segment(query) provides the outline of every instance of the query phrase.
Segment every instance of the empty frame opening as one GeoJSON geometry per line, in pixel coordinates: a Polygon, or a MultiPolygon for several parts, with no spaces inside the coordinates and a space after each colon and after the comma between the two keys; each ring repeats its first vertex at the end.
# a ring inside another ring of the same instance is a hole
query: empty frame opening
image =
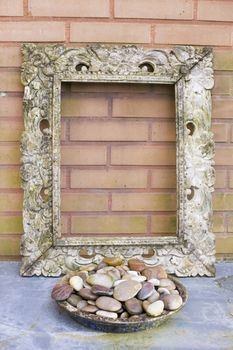
{"type": "Polygon", "coordinates": [[[95,236],[129,237],[162,236],[176,235],[176,148],[175,113],[175,94],[173,85],[86,83],[70,83],[62,83],[61,116],[61,211],[62,235],[82,237],[95,236]]]}

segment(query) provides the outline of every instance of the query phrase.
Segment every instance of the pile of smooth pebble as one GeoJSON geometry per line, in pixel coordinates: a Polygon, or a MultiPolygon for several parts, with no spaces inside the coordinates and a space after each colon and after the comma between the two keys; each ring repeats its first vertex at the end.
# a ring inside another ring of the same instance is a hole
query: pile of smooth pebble
{"type": "Polygon", "coordinates": [[[121,258],[115,257],[110,258],[104,258],[98,265],[92,264],[86,266],[63,277],[61,281],[53,287],[51,297],[57,301],[63,301],[65,300],[78,310],[90,314],[95,314],[103,318],[127,320],[136,320],[146,316],[155,317],[159,316],[166,310],[176,310],[182,305],[183,301],[175,284],[168,276],[164,268],[160,265],[151,267],[146,265],[143,261],[136,259],[129,259],[128,265],[124,264],[121,258]]]}

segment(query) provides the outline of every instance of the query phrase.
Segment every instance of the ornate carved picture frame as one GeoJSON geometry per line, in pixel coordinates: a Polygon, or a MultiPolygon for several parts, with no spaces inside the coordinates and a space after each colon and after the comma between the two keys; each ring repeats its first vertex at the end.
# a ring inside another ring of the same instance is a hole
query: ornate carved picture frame
{"type": "Polygon", "coordinates": [[[146,49],[135,46],[92,46],[77,48],[67,48],[61,44],[51,45],[24,44],[22,49],[24,57],[22,68],[22,82],[25,87],[24,94],[24,116],[25,130],[22,137],[22,180],[24,192],[23,213],[24,232],[21,247],[22,258],[21,275],[26,276],[36,275],[55,276],[77,269],[81,265],[99,261],[105,256],[121,256],[127,259],[133,257],[141,258],[148,264],[162,263],[169,272],[180,276],[213,275],[215,258],[214,236],[212,232],[212,204],[211,195],[214,183],[214,173],[213,164],[214,146],[211,130],[211,90],[213,86],[212,51],[208,48],[196,48],[188,46],[165,49],[146,49]],[[102,237],[70,238],[61,236],[60,211],[60,140],[61,118],[60,112],[61,96],[61,82],[80,82],[170,84],[175,84],[176,111],[177,199],[177,237],[133,238],[124,237],[116,239],[102,237]],[[85,247],[87,254],[85,258],[81,253],[85,247]],[[148,248],[153,251],[152,256],[148,257],[148,248]]]}

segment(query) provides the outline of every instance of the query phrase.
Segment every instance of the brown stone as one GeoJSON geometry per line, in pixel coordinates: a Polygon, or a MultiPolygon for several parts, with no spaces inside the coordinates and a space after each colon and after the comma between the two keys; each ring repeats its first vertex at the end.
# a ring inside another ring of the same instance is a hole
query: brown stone
{"type": "Polygon", "coordinates": [[[159,265],[158,266],[150,267],[149,267],[142,271],[142,275],[147,277],[147,280],[154,279],[154,278],[158,279],[162,279],[167,278],[167,274],[163,267],[159,265]]]}
{"type": "Polygon", "coordinates": [[[85,271],[90,272],[95,270],[97,265],[95,264],[91,264],[84,266],[80,267],[80,271],[85,271]]]}
{"type": "Polygon", "coordinates": [[[116,266],[121,265],[123,261],[122,260],[120,257],[106,257],[103,259],[103,263],[104,261],[107,265],[112,266],[116,266]]]}
{"type": "Polygon", "coordinates": [[[71,295],[67,300],[68,303],[75,307],[77,307],[77,303],[81,300],[82,300],[80,296],[76,294],[71,294],[71,295]]]}
{"type": "Polygon", "coordinates": [[[144,300],[148,298],[152,295],[155,290],[153,284],[149,282],[148,282],[144,283],[144,284],[142,288],[137,295],[137,296],[140,300],[144,300]]]}
{"type": "Polygon", "coordinates": [[[107,275],[111,276],[114,281],[116,281],[120,279],[121,277],[120,271],[117,269],[113,267],[112,268],[112,269],[107,272],[107,275]]]}
{"type": "Polygon", "coordinates": [[[96,269],[97,271],[107,266],[108,266],[105,262],[102,261],[97,265],[96,269]]]}
{"type": "Polygon", "coordinates": [[[91,290],[92,289],[87,288],[83,288],[78,292],[80,296],[84,299],[89,300],[95,300],[97,299],[97,295],[93,294],[91,290]]]}
{"type": "Polygon", "coordinates": [[[81,309],[88,305],[87,301],[85,300],[81,300],[79,301],[78,301],[77,305],[77,309],[79,310],[83,310],[81,309]]]}
{"type": "Polygon", "coordinates": [[[131,259],[128,261],[128,265],[130,269],[131,270],[132,270],[140,272],[144,270],[145,268],[146,267],[144,262],[138,259],[131,259]]]}
{"type": "Polygon", "coordinates": [[[65,300],[69,298],[73,291],[73,289],[70,285],[65,283],[61,284],[57,283],[53,288],[51,293],[51,297],[57,301],[61,301],[65,300]]]}
{"type": "Polygon", "coordinates": [[[127,311],[130,315],[137,315],[142,313],[143,311],[142,306],[142,302],[136,298],[131,298],[125,302],[125,307],[127,311]]]}
{"type": "Polygon", "coordinates": [[[109,288],[107,288],[103,286],[98,285],[94,285],[93,287],[92,285],[91,292],[94,294],[98,296],[111,296],[113,294],[113,290],[109,288]]]}
{"type": "Polygon", "coordinates": [[[120,273],[121,277],[125,274],[125,270],[121,267],[123,266],[118,266],[116,267],[120,273]]]}
{"type": "Polygon", "coordinates": [[[98,308],[106,311],[115,312],[119,311],[122,307],[122,305],[119,301],[114,299],[114,298],[104,296],[100,296],[96,301],[96,305],[98,308]]]}
{"type": "Polygon", "coordinates": [[[115,299],[119,300],[120,301],[126,301],[129,299],[133,298],[139,291],[142,287],[142,284],[138,282],[132,280],[128,280],[126,281],[121,283],[115,287],[113,294],[115,299]]]}
{"type": "Polygon", "coordinates": [[[129,318],[129,316],[128,312],[124,311],[126,312],[123,312],[120,316],[121,319],[125,319],[129,318]]]}
{"type": "Polygon", "coordinates": [[[98,307],[97,307],[94,305],[88,305],[84,306],[81,310],[81,311],[89,313],[94,313],[99,310],[98,307]]]}

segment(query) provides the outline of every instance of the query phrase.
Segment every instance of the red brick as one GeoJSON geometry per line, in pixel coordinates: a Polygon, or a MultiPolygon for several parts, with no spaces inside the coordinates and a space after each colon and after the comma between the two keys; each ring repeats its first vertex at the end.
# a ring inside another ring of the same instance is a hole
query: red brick
{"type": "Polygon", "coordinates": [[[233,241],[233,237],[216,237],[216,253],[219,254],[232,254],[233,241]]]}
{"type": "Polygon", "coordinates": [[[233,100],[230,99],[216,100],[214,98],[213,103],[213,110],[212,114],[213,118],[220,118],[229,119],[233,118],[233,100]]]}
{"type": "Polygon", "coordinates": [[[67,169],[63,169],[65,168],[63,166],[61,169],[61,188],[66,188],[67,186],[67,169]]]}
{"type": "MultiPolygon", "coordinates": [[[[11,71],[3,71],[2,73],[1,71],[0,87],[0,91],[8,92],[12,92],[23,91],[23,86],[20,79],[20,74],[19,72],[11,71]]],[[[1,23],[0,25],[1,27],[1,23]]]]}
{"type": "Polygon", "coordinates": [[[79,23],[71,23],[70,34],[70,42],[103,42],[116,43],[114,42],[123,43],[150,43],[150,24],[132,23],[102,23],[84,22],[79,23]]]}
{"type": "Polygon", "coordinates": [[[174,168],[170,169],[155,169],[151,171],[152,175],[151,176],[151,188],[176,188],[176,169],[174,168]]]}
{"type": "Polygon", "coordinates": [[[216,165],[223,165],[227,166],[228,165],[233,165],[233,156],[232,147],[216,147],[215,155],[215,159],[216,165]]]}
{"type": "Polygon", "coordinates": [[[72,233],[87,234],[94,234],[92,233],[101,234],[132,234],[146,233],[147,229],[147,216],[135,216],[123,215],[119,216],[119,215],[115,216],[111,215],[102,215],[100,216],[80,216],[72,217],[72,224],[71,229],[72,233]]]}
{"type": "Polygon", "coordinates": [[[215,78],[215,82],[214,86],[213,91],[212,90],[213,95],[229,95],[231,94],[232,86],[232,76],[231,74],[225,75],[216,75],[215,78]]]}
{"type": "Polygon", "coordinates": [[[93,0],[71,0],[67,1],[61,0],[47,0],[42,2],[38,2],[38,0],[29,0],[29,10],[32,16],[42,16],[65,17],[109,17],[109,0],[95,0],[93,4],[93,0]]]}
{"type": "Polygon", "coordinates": [[[169,23],[165,24],[157,24],[155,28],[155,43],[162,44],[173,44],[196,45],[231,46],[231,40],[232,30],[231,26],[219,25],[212,26],[214,25],[180,24],[174,24],[169,23]]]}
{"type": "Polygon", "coordinates": [[[0,3],[0,16],[23,16],[23,0],[2,0],[0,3]]]}
{"type": "Polygon", "coordinates": [[[20,180],[20,173],[18,168],[7,167],[4,167],[0,168],[0,188],[19,188],[20,186],[21,181],[20,180]]]}
{"type": "Polygon", "coordinates": [[[161,95],[159,96],[154,96],[145,98],[140,96],[135,97],[119,98],[115,98],[113,101],[113,117],[149,117],[171,118],[175,117],[175,99],[171,96],[161,95]]]}
{"type": "Polygon", "coordinates": [[[0,240],[0,256],[19,256],[20,252],[20,238],[11,238],[13,237],[5,238],[1,237],[0,240]]]}
{"type": "Polygon", "coordinates": [[[228,138],[228,126],[227,124],[219,123],[215,123],[213,124],[212,125],[212,131],[214,134],[214,140],[217,142],[227,142],[228,138]]]}
{"type": "Polygon", "coordinates": [[[21,47],[0,47],[0,67],[20,67],[22,63],[21,47]]]}
{"type": "MultiPolygon", "coordinates": [[[[176,188],[176,170],[174,169],[155,169],[151,171],[152,175],[151,176],[151,188],[176,188]]],[[[226,182],[227,174],[226,170],[222,170],[218,169],[217,171],[216,169],[216,175],[215,188],[219,188],[218,189],[227,187],[226,186],[226,182]]],[[[232,188],[233,186],[233,175],[232,177],[232,188]]]]}
{"type": "Polygon", "coordinates": [[[216,233],[223,233],[225,228],[224,227],[224,218],[223,214],[218,214],[214,213],[213,218],[213,232],[216,233]]]}
{"type": "Polygon", "coordinates": [[[108,195],[106,194],[92,193],[67,193],[64,191],[66,190],[62,191],[61,202],[61,211],[64,212],[78,212],[95,211],[99,212],[108,210],[108,195]]]}
{"type": "Polygon", "coordinates": [[[213,118],[222,118],[230,119],[232,118],[233,110],[233,100],[231,99],[213,99],[213,109],[212,114],[213,118]]]}
{"type": "Polygon", "coordinates": [[[72,97],[66,97],[65,95],[63,99],[62,97],[61,108],[61,113],[62,117],[91,117],[95,116],[96,117],[104,117],[108,115],[108,100],[104,97],[98,97],[94,98],[90,97],[82,97],[78,96],[72,97]]]}
{"type": "Polygon", "coordinates": [[[176,216],[174,215],[153,215],[151,218],[151,233],[176,233],[176,216]]]}
{"type": "Polygon", "coordinates": [[[13,165],[13,164],[17,165],[20,164],[20,160],[21,154],[20,155],[19,143],[12,145],[7,145],[1,146],[0,144],[0,164],[9,165],[13,165]]]}
{"type": "Polygon", "coordinates": [[[23,231],[22,218],[22,216],[2,216],[1,214],[0,219],[0,234],[7,234],[11,233],[15,234],[24,232],[23,231]]]}
{"type": "Polygon", "coordinates": [[[13,212],[17,211],[21,211],[22,209],[23,198],[22,193],[8,193],[2,192],[0,198],[0,210],[1,212],[5,212],[9,211],[13,212]]]}
{"type": "Polygon", "coordinates": [[[219,169],[217,170],[216,171],[216,177],[215,184],[215,188],[222,189],[220,188],[225,188],[226,186],[227,171],[225,170],[219,169]]]}
{"type": "Polygon", "coordinates": [[[228,50],[224,50],[222,49],[220,50],[215,50],[214,53],[214,69],[217,70],[228,71],[232,71],[233,69],[233,52],[228,50]]]}
{"type": "Polygon", "coordinates": [[[64,165],[102,165],[106,163],[106,150],[105,146],[95,146],[97,145],[89,146],[77,146],[73,145],[75,146],[62,146],[61,151],[61,164],[64,165]]]}
{"type": "Polygon", "coordinates": [[[233,210],[233,193],[227,192],[218,193],[216,192],[213,197],[213,204],[214,210],[219,211],[224,211],[233,210]]]}
{"type": "Polygon", "coordinates": [[[231,129],[231,142],[233,142],[233,126],[231,129]]]}
{"type": "Polygon", "coordinates": [[[22,97],[8,96],[0,96],[0,117],[5,117],[9,116],[10,117],[14,117],[12,116],[22,117],[22,97]]]}
{"type": "Polygon", "coordinates": [[[157,122],[152,124],[152,141],[176,141],[176,127],[175,122],[157,122]]]}
{"type": "Polygon", "coordinates": [[[172,2],[169,0],[115,0],[115,17],[130,18],[147,18],[170,19],[193,19],[193,4],[192,0],[173,0],[172,2]]]}
{"type": "Polygon", "coordinates": [[[232,188],[233,188],[233,171],[230,171],[229,176],[229,187],[232,188]]]}
{"type": "Polygon", "coordinates": [[[18,141],[20,140],[23,129],[23,121],[18,121],[7,119],[1,121],[0,142],[1,141],[18,141]]]}
{"type": "Polygon", "coordinates": [[[176,161],[176,151],[175,146],[143,146],[129,145],[131,146],[112,146],[112,153],[111,164],[118,165],[175,165],[176,161]]]}
{"type": "Polygon", "coordinates": [[[231,232],[232,234],[233,230],[233,218],[232,214],[231,214],[227,216],[227,232],[231,232]]]}
{"type": "Polygon", "coordinates": [[[5,41],[20,42],[49,42],[53,41],[56,42],[65,40],[65,24],[61,22],[55,22],[53,21],[49,22],[45,22],[39,21],[37,22],[4,22],[0,23],[0,41],[7,42],[5,41]]]}
{"type": "Polygon", "coordinates": [[[83,121],[79,122],[75,122],[71,123],[70,134],[70,140],[87,141],[144,141],[148,139],[148,124],[143,122],[136,122],[132,121],[128,122],[114,121],[83,121]]]}
{"type": "Polygon", "coordinates": [[[171,211],[176,210],[176,195],[167,193],[112,193],[112,210],[115,211],[171,211]]]}
{"type": "Polygon", "coordinates": [[[209,0],[199,0],[198,4],[197,17],[198,20],[219,21],[233,21],[233,5],[232,1],[227,1],[219,0],[221,1],[209,0]]]}
{"type": "Polygon", "coordinates": [[[74,188],[145,188],[147,184],[147,170],[141,169],[136,170],[138,171],[132,170],[118,170],[112,169],[108,170],[77,170],[73,169],[71,172],[71,187],[74,188]]]}
{"type": "Polygon", "coordinates": [[[61,122],[61,134],[60,138],[61,136],[61,141],[65,141],[67,137],[67,124],[63,119],[61,122]]]}
{"type": "Polygon", "coordinates": [[[119,83],[83,83],[73,82],[75,83],[71,83],[71,92],[100,93],[111,93],[109,94],[116,93],[149,93],[155,89],[156,93],[159,93],[162,86],[164,92],[165,89],[165,93],[169,93],[168,85],[159,85],[141,84],[119,83]]]}
{"type": "Polygon", "coordinates": [[[62,215],[61,218],[61,230],[62,234],[67,234],[69,233],[68,222],[69,218],[66,216],[62,215]]]}

